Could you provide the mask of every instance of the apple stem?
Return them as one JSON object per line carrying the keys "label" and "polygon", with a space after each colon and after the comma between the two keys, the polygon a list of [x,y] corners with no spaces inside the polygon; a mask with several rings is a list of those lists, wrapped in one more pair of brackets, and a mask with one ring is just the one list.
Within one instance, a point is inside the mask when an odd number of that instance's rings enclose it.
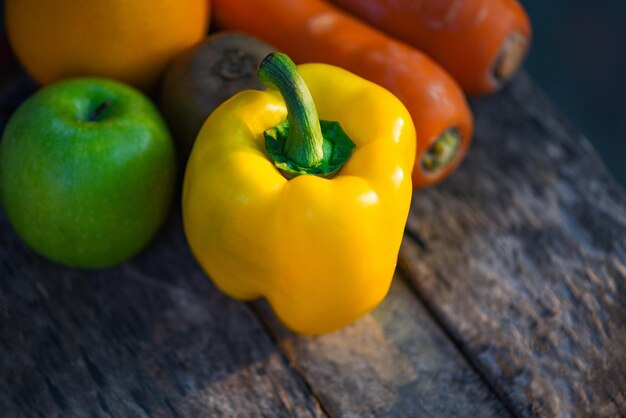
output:
{"label": "apple stem", "polygon": [[112,105],[112,100],[108,99],[97,106],[88,120],[91,121],[95,121],[99,120],[101,114]]}

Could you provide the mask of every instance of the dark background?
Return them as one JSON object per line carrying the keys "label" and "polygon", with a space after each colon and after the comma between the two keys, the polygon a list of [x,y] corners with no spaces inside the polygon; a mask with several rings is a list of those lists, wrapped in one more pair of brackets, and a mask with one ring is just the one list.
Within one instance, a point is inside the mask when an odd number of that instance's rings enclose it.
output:
{"label": "dark background", "polygon": [[626,105],[626,0],[520,0],[529,13],[533,25],[534,35],[533,45],[525,66],[556,104],[590,140],[620,183],[626,187]]}
{"label": "dark background", "polygon": [[[533,75],[556,104],[590,140],[621,185],[626,186],[626,129],[626,0],[520,0],[529,13],[533,26],[534,37],[531,51],[525,65],[528,72]],[[0,27],[3,26],[3,1],[0,0]]]}

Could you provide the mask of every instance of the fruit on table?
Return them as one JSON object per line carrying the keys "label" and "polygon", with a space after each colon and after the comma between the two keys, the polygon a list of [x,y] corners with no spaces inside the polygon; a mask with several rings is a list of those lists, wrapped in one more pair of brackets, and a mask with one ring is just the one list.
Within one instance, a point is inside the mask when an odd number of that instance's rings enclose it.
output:
{"label": "fruit on table", "polygon": [[166,217],[174,188],[176,159],[173,144],[164,122],[152,103],[140,91],[117,82],[101,79],[82,78],[64,81],[44,88],[25,101],[12,116],[7,125],[0,143],[0,199],[8,218],[20,237],[33,249],[48,258],[63,264],[82,267],[101,267],[116,264],[134,255],[146,245]]}
{"label": "fruit on table", "polygon": [[407,217],[412,193],[410,174],[414,161],[415,131],[407,110],[395,96],[381,87],[340,68],[324,64],[307,64],[296,67],[284,54],[272,53],[261,64],[258,77],[272,89],[266,91],[244,90],[225,102],[210,115],[199,134],[187,164],[183,189],[183,218],[185,232],[193,253],[218,288],[234,298],[245,300],[266,297],[280,319],[291,329],[304,334],[322,334],[342,327],[374,308],[384,297],[391,283]]}
{"label": "fruit on table", "polygon": [[216,27],[224,29],[244,31],[260,38],[290,55],[297,63],[318,62],[339,66],[384,87],[397,96],[408,109],[416,129],[417,140],[416,161],[412,175],[414,188],[420,188],[435,184],[453,172],[463,159],[470,144],[473,126],[472,116],[463,92],[454,79],[436,63],[423,53],[377,30],[323,0],[213,0],[213,10]]}
{"label": "fruit on table", "polygon": [[162,110],[178,148],[181,160],[186,161],[196,137],[202,125],[211,112],[224,101],[239,91],[247,89],[263,89],[256,75],[256,69],[264,57],[275,49],[255,38],[241,33],[231,32],[222,32],[211,35],[200,44],[178,57],[170,66],[165,75],[160,102]]}
{"label": "fruit on table", "polygon": [[145,89],[152,87],[169,62],[178,54],[202,40],[207,32],[210,9],[208,0],[88,0],[6,0],[6,22],[9,39],[16,55],[29,74],[39,83],[45,84],[64,78],[81,75],[111,77]]}

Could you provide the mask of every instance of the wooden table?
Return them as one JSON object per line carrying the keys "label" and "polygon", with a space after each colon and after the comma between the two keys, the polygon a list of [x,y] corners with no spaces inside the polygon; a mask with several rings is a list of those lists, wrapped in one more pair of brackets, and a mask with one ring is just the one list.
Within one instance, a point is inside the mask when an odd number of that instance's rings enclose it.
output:
{"label": "wooden table", "polygon": [[[461,417],[626,417],[626,194],[607,173],[589,143],[554,109],[527,75],[522,74],[504,91],[492,97],[472,101],[477,127],[474,144],[463,166],[445,184],[415,194],[394,282],[386,300],[372,313],[341,331],[319,338],[299,337],[282,328],[264,302],[248,304],[234,301],[218,292],[195,262],[186,244],[177,207],[156,240],[134,260],[114,269],[88,271],[65,268],[46,261],[23,246],[0,211],[0,415],[4,417],[200,417],[204,416]],[[3,74],[0,93],[0,125],[34,86],[22,73]]]}

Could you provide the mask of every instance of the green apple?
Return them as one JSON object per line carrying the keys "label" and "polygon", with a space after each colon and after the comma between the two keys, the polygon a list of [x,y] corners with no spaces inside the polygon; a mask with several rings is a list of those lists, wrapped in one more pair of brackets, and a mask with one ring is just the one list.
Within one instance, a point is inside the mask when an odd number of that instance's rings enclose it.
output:
{"label": "green apple", "polygon": [[20,237],[32,248],[47,258],[66,265],[93,268],[113,265],[132,257],[146,245],[165,219],[169,208],[176,178],[176,158],[173,143],[164,122],[153,104],[138,90],[115,81],[93,78],[80,78],[64,81],[44,88],[25,101],[12,116],[7,125],[0,144],[0,198],[7,216]]}

